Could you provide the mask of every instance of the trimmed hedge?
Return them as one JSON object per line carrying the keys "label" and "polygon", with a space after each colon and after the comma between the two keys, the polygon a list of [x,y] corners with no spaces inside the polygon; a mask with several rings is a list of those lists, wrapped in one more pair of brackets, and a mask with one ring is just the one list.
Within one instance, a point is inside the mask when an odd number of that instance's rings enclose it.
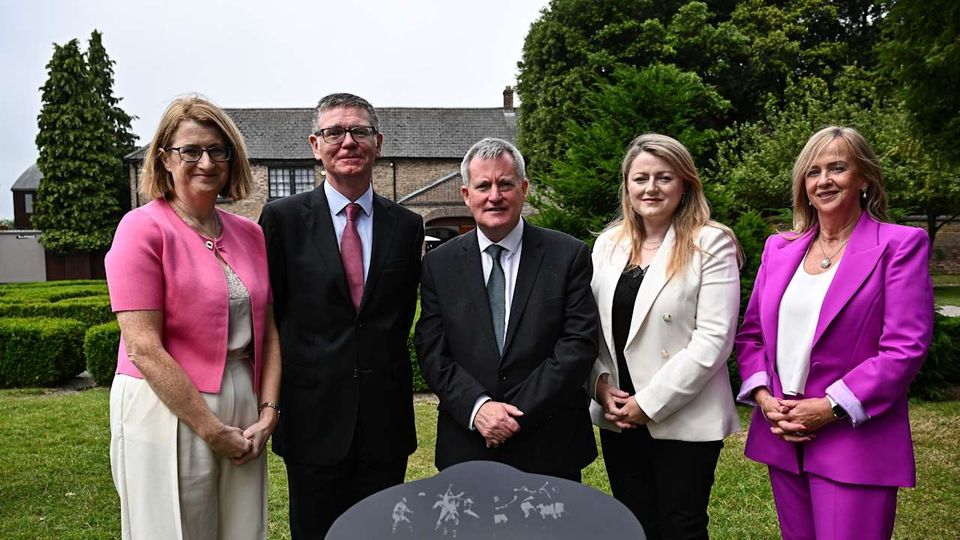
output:
{"label": "trimmed hedge", "polygon": [[0,285],[0,304],[57,302],[69,298],[108,295],[108,290],[104,280],[85,280],[83,281],[67,281],[23,283]]}
{"label": "trimmed hedge", "polygon": [[911,396],[925,400],[940,401],[948,398],[946,390],[951,385],[960,383],[960,317],[946,317],[937,313],[935,320],[932,342],[925,362],[910,388]]}
{"label": "trimmed hedge", "polygon": [[119,324],[113,321],[88,328],[84,340],[83,348],[86,359],[86,369],[96,383],[101,386],[108,386],[112,383],[116,369],[120,334]]}
{"label": "trimmed hedge", "polygon": [[56,386],[81,373],[85,365],[82,350],[85,330],[88,326],[76,320],[43,318],[0,318],[0,387]]}
{"label": "trimmed hedge", "polygon": [[52,318],[73,319],[83,322],[88,327],[108,322],[115,318],[111,310],[109,296],[105,295],[73,297],[54,302],[37,301],[22,303],[0,303],[0,318]]}

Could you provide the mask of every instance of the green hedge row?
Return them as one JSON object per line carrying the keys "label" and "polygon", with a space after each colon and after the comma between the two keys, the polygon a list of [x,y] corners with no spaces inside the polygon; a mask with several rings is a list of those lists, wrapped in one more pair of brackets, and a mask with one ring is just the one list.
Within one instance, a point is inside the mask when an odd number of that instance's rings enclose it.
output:
{"label": "green hedge row", "polygon": [[79,321],[68,319],[38,318],[0,318],[0,387],[54,386],[63,383],[83,371],[85,365],[83,351],[84,335],[87,325]]}
{"label": "green hedge row", "polygon": [[65,299],[92,296],[104,296],[108,294],[105,281],[99,280],[86,280],[82,281],[65,281],[30,283],[23,283],[0,285],[0,304],[50,302],[57,302]]}
{"label": "green hedge row", "polygon": [[960,317],[946,317],[938,313],[936,316],[932,343],[925,362],[910,388],[911,396],[922,399],[936,401],[943,400],[948,397],[946,391],[949,386],[960,383]]}
{"label": "green hedge row", "polygon": [[54,302],[45,302],[41,301],[18,303],[0,303],[0,318],[34,318],[38,317],[51,318],[73,319],[84,323],[86,327],[108,322],[115,318],[111,310],[109,297],[105,294],[96,296],[72,297]]}
{"label": "green hedge row", "polygon": [[88,328],[84,340],[83,348],[86,359],[86,369],[96,383],[101,386],[108,386],[112,383],[117,363],[117,354],[119,345],[120,333],[119,324],[113,321]]}

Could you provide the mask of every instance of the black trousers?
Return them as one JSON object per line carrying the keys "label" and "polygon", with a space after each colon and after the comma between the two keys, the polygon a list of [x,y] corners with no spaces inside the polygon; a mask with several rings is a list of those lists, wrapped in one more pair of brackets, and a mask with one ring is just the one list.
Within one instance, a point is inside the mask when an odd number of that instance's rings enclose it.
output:
{"label": "black trousers", "polygon": [[723,441],[693,442],[653,439],[645,426],[618,433],[601,429],[600,434],[603,455],[613,496],[633,512],[642,525],[649,540],[670,539],[707,539],[707,509],[717,463]]}
{"label": "black trousers", "polygon": [[334,465],[324,466],[295,463],[285,459],[289,491],[289,515],[291,538],[295,540],[322,540],[336,519],[352,506],[366,497],[389,487],[403,483],[407,464],[407,456],[391,461],[374,461],[364,456],[363,451],[354,444],[343,461]]}

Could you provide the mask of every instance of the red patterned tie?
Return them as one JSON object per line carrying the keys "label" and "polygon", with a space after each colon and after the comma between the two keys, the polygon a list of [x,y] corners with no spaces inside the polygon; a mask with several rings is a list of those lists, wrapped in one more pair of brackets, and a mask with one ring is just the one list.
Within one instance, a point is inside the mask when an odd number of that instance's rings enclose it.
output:
{"label": "red patterned tie", "polygon": [[345,211],[347,221],[342,236],[340,248],[342,263],[345,272],[350,293],[354,306],[358,309],[362,299],[364,283],[362,251],[361,240],[356,227],[356,221],[362,211],[362,207],[355,203],[351,203],[346,206]]}

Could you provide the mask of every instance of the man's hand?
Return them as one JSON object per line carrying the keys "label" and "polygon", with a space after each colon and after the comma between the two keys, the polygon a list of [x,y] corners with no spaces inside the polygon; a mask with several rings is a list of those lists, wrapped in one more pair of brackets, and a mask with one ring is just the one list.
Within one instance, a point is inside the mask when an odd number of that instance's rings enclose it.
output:
{"label": "man's hand", "polygon": [[519,431],[520,427],[515,418],[524,414],[521,410],[510,404],[491,400],[484,403],[478,411],[474,419],[474,427],[486,440],[487,447],[497,447]]}

